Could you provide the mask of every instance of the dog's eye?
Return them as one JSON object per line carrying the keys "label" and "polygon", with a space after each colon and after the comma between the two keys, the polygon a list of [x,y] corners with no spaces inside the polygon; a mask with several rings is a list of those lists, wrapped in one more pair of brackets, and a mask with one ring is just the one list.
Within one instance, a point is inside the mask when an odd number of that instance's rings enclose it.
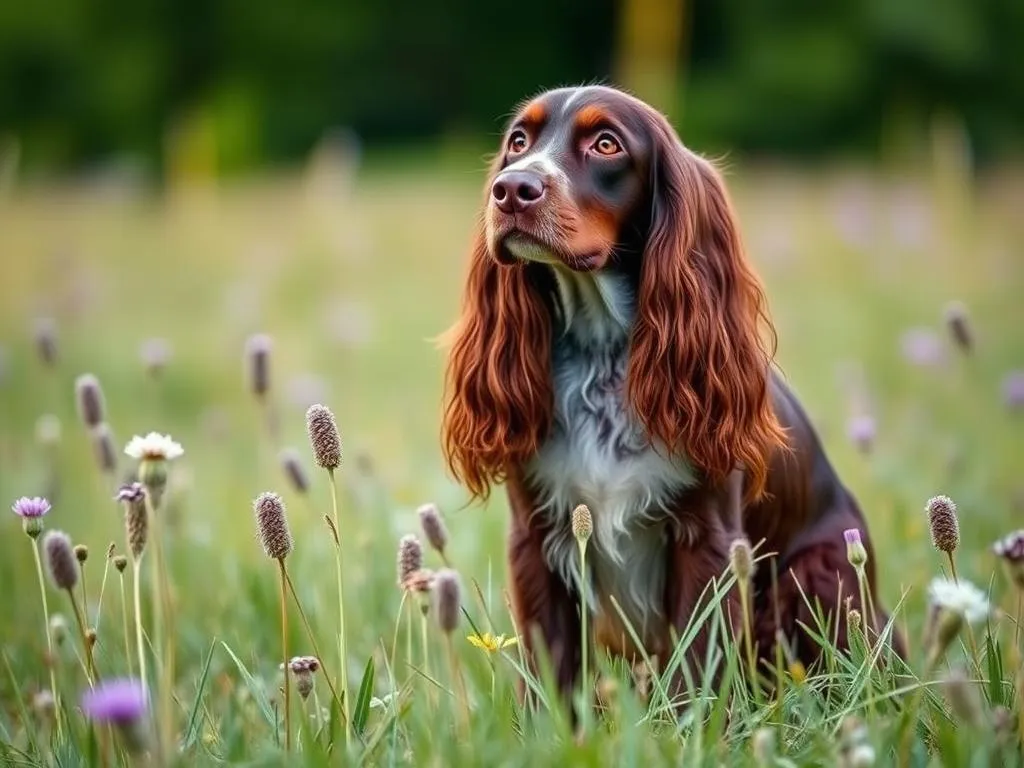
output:
{"label": "dog's eye", "polygon": [[606,156],[616,155],[623,150],[619,142],[612,134],[606,132],[599,135],[593,145],[593,149],[599,154]]}
{"label": "dog's eye", "polygon": [[508,144],[508,151],[512,154],[517,154],[525,151],[528,145],[528,139],[524,131],[520,130],[516,130],[510,136]]}

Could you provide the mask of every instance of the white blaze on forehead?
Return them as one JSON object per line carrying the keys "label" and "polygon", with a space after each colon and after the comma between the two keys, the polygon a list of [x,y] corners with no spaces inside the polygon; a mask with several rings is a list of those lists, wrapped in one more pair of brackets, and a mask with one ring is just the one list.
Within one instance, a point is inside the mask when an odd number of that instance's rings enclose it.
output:
{"label": "white blaze on forehead", "polygon": [[532,171],[540,174],[547,180],[555,180],[564,185],[567,181],[567,175],[558,165],[550,153],[550,144],[541,149],[530,153],[505,167],[501,172],[514,171]]}

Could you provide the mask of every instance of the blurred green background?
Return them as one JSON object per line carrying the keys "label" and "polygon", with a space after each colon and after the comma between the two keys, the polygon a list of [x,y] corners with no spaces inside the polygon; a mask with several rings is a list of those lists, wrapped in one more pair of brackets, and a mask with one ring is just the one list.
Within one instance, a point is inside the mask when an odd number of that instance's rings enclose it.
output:
{"label": "blurred green background", "polygon": [[[0,4],[0,499],[46,493],[55,501],[49,522],[100,552],[122,537],[121,522],[74,406],[74,378],[91,371],[102,383],[119,452],[133,434],[168,431],[186,447],[171,479],[181,536],[173,554],[188,616],[184,654],[200,656],[215,632],[246,653],[257,653],[245,619],[273,584],[240,565],[260,558],[248,505],[261,490],[281,490],[292,506],[299,565],[313,593],[329,557],[319,520],[328,496],[319,475],[307,507],[277,467],[277,450],[295,445],[311,469],[303,418],[307,405],[321,401],[335,410],[345,443],[343,485],[356,555],[347,561],[350,583],[363,594],[353,655],[363,659],[388,630],[398,599],[392,564],[397,537],[416,528],[415,507],[435,500],[447,514],[459,567],[497,590],[504,580],[502,493],[481,513],[446,476],[437,443],[443,359],[431,342],[456,316],[466,251],[480,199],[486,153],[494,151],[502,122],[517,102],[549,86],[598,81],[625,85],[666,112],[691,149],[723,156],[751,258],[765,280],[780,338],[779,362],[820,429],[828,451],[872,522],[887,604],[938,568],[922,510],[929,496],[946,492],[962,505],[965,573],[985,584],[993,566],[986,546],[1024,516],[1024,334],[1024,174],[1024,5],[1019,0],[697,1],[520,0],[517,4],[223,0],[38,0]],[[246,382],[243,345],[256,332],[273,339],[271,403],[279,432],[272,436]],[[2,643],[15,661],[31,658],[39,630],[34,592],[3,601]],[[0,543],[0,576],[9,586],[28,582],[33,564],[12,514]],[[965,303],[975,343],[967,354],[953,344],[942,315],[952,300]],[[41,360],[35,339],[44,320],[56,329],[56,361]],[[869,450],[859,450],[848,433],[857,418],[874,432]],[[168,356],[158,375],[145,368],[156,347]],[[46,413],[58,417],[59,437],[39,421]]]}

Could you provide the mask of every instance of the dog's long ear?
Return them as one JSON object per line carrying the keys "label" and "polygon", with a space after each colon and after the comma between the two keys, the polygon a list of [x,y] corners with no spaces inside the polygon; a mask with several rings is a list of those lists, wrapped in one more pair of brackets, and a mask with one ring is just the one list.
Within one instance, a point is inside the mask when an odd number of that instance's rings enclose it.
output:
{"label": "dog's long ear", "polygon": [[459,318],[444,339],[449,347],[445,385],[445,401],[442,428],[442,446],[449,467],[455,478],[466,486],[474,498],[487,499],[492,484],[503,481],[509,469],[525,461],[538,449],[550,426],[553,400],[549,357],[551,326],[548,310],[525,265],[500,265],[489,251],[482,220],[474,236]]}
{"label": "dog's long ear", "polygon": [[685,455],[712,482],[724,482],[732,470],[743,467],[748,473],[747,498],[758,497],[764,490],[771,450],[784,441],[784,433],[773,413],[768,384],[775,340],[760,282],[747,261],[727,190],[716,168],[684,147],[661,114],[652,115],[654,148],[651,176],[651,223],[642,259],[638,298],[638,313],[632,343],[627,382],[630,403],[647,432],[677,454]]}

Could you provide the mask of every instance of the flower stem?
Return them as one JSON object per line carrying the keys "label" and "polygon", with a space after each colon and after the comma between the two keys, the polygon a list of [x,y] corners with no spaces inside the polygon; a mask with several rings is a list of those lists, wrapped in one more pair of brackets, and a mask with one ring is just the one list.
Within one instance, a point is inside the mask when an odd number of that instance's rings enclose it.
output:
{"label": "flower stem", "polygon": [[946,552],[947,557],[950,567],[952,576],[955,583],[959,583],[954,557],[952,551]]}
{"label": "flower stem", "polygon": [[87,671],[87,675],[90,687],[94,687],[97,677],[92,647],[87,636],[87,631],[80,607],[74,593],[74,589],[66,589],[72,606],[86,658]]}
{"label": "flower stem", "polygon": [[339,617],[339,655],[341,686],[345,704],[344,711],[346,745],[347,749],[351,743],[351,734],[350,719],[348,715],[348,681],[345,618],[343,594],[342,552],[340,540],[339,519],[337,497],[337,489],[334,470],[329,468],[328,472],[330,483],[335,544],[336,576],[338,595]]}
{"label": "flower stem", "polygon": [[[421,632],[421,637],[423,656],[423,663],[424,677],[430,678],[429,666],[428,622],[426,613],[424,610],[424,606],[421,601],[420,610]],[[429,700],[433,701],[433,696],[434,686],[427,686]]]}
{"label": "flower stem", "polygon": [[313,631],[300,602],[290,576],[285,572],[286,582],[309,639],[312,647],[323,671],[323,676],[340,711],[344,713],[344,706],[335,688],[330,675],[329,675]]}
{"label": "flower stem", "polygon": [[586,540],[578,540],[578,547],[580,558],[581,620],[581,630],[582,678],[584,692],[589,686],[588,653],[589,640],[587,622],[589,611],[589,604],[587,590],[586,551]]}
{"label": "flower stem", "polygon": [[447,647],[449,659],[450,671],[455,683],[458,697],[460,704],[459,713],[460,711],[459,723],[463,736],[468,736],[469,716],[468,696],[458,663],[457,657],[450,633],[445,633],[445,639]]}
{"label": "flower stem", "polygon": [[285,733],[285,747],[287,753],[291,750],[291,730],[290,717],[291,713],[290,700],[290,680],[291,676],[289,666],[287,612],[287,576],[284,559],[279,557],[280,581],[281,616],[282,650],[284,665],[284,689],[285,699],[284,703],[285,713],[284,717]]}
{"label": "flower stem", "polygon": [[134,675],[132,664],[132,657],[128,618],[128,605],[125,592],[124,579],[123,573],[118,573],[121,604],[121,610],[126,658],[127,666],[130,677]]}
{"label": "flower stem", "polygon": [[44,628],[47,644],[48,663],[51,689],[54,699],[56,721],[58,741],[63,739],[61,718],[62,710],[60,704],[60,695],[56,683],[56,676],[55,671],[56,659],[54,655],[52,639],[50,629],[50,619],[42,565],[38,546],[33,538],[32,545],[41,595],[44,618]]}
{"label": "flower stem", "polygon": [[141,683],[148,694],[149,689],[147,679],[145,656],[145,650],[143,640],[142,620],[140,590],[141,574],[141,555],[133,560],[133,590],[134,612],[136,641]]}
{"label": "flower stem", "polygon": [[98,634],[102,613],[102,609],[108,575],[109,571],[110,559],[109,557],[105,559],[103,574],[103,577],[101,581],[101,587],[98,599],[96,614],[96,618],[94,623],[94,627]]}
{"label": "flower stem", "polygon": [[743,578],[738,584],[742,612],[743,616],[745,647],[749,672],[750,683],[753,688],[756,700],[760,700],[760,687],[757,681],[757,671],[756,662],[753,651],[751,617],[749,593],[750,582]]}

